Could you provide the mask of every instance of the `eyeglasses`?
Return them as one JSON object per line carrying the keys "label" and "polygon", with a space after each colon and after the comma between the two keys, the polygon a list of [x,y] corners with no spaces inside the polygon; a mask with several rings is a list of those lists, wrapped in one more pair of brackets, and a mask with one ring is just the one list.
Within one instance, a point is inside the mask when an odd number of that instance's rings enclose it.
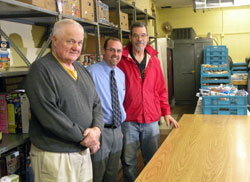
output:
{"label": "eyeglasses", "polygon": [[122,50],[121,49],[117,49],[117,50],[113,48],[108,48],[105,50],[107,50],[113,53],[117,52],[118,53],[122,53]]}
{"label": "eyeglasses", "polygon": [[141,35],[136,34],[132,34],[132,37],[137,39],[140,38],[144,39],[145,38],[149,35],[145,34],[141,34]]}

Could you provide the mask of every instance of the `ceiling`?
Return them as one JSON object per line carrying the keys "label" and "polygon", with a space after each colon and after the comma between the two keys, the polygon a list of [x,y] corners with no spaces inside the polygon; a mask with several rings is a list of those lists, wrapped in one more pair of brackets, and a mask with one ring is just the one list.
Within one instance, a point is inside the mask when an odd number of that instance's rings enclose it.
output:
{"label": "ceiling", "polygon": [[158,8],[178,8],[193,7],[194,3],[195,5],[195,9],[215,8],[222,7],[239,6],[250,5],[250,0],[153,0]]}
{"label": "ceiling", "polygon": [[158,8],[171,6],[173,8],[178,8],[189,7],[193,7],[193,0],[154,0],[156,5],[157,8],[158,6]]}

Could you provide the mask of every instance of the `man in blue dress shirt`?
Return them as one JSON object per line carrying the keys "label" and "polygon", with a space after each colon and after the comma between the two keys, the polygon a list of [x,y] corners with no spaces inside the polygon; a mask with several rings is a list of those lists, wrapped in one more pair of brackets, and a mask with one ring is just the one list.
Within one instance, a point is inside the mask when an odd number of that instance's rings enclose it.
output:
{"label": "man in blue dress shirt", "polygon": [[[123,138],[121,130],[121,123],[126,119],[126,114],[123,105],[125,94],[125,76],[123,72],[116,66],[121,59],[122,53],[122,45],[120,40],[116,38],[109,38],[104,42],[103,55],[103,60],[96,64],[91,65],[88,70],[92,76],[95,83],[97,92],[101,100],[105,126],[101,138],[101,146],[99,151],[92,155],[93,171],[93,176],[94,182],[118,182],[119,162],[120,158],[122,149],[122,142]],[[111,80],[111,72],[114,72],[114,76],[116,81],[118,95],[119,122],[115,121],[114,116],[116,111],[112,105]]]}

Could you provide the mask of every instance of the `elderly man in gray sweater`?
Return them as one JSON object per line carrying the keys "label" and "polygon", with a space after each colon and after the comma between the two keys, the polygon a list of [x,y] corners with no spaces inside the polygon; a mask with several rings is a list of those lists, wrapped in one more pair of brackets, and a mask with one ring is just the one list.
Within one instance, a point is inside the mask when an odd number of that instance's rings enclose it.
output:
{"label": "elderly man in gray sweater", "polygon": [[104,125],[103,121],[102,108],[99,98],[96,92],[94,83],[89,73],[80,63],[76,62],[81,52],[83,41],[84,31],[82,26],[73,20],[65,19],[55,23],[53,31],[52,44],[52,52],[46,55],[32,64],[26,80],[25,87],[30,102],[31,114],[30,128],[29,132],[31,143],[31,161],[36,182],[54,182],[63,181],[74,182],[79,181],[83,182],[92,181],[92,166],[90,153],[94,153],[99,149],[100,145],[99,138]]}

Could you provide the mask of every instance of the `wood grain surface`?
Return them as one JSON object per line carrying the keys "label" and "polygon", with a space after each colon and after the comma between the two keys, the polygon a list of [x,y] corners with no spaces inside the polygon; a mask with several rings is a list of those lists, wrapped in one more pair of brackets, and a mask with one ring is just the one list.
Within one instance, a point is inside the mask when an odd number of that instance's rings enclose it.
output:
{"label": "wood grain surface", "polygon": [[136,180],[136,182],[250,182],[250,116],[228,115],[201,115],[185,114],[179,122],[180,128],[172,131],[156,153],[146,167],[145,167]]}

